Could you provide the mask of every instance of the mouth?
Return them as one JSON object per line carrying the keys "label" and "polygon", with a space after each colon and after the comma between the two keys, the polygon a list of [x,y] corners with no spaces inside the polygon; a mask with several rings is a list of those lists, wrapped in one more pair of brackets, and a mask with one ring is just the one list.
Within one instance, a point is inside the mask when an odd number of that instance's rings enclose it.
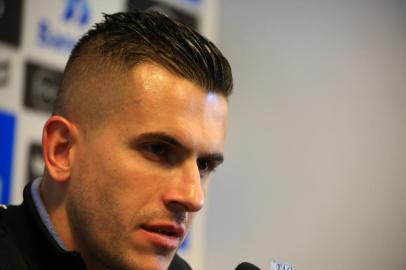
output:
{"label": "mouth", "polygon": [[179,233],[176,232],[171,230],[168,230],[164,228],[158,228],[154,229],[146,229],[152,232],[159,233],[157,234],[162,234],[172,237],[179,237]]}
{"label": "mouth", "polygon": [[143,231],[146,238],[155,246],[166,249],[170,249],[170,250],[178,248],[182,240],[185,233],[185,228],[180,225],[172,223],[164,223],[160,224],[145,224],[141,226],[142,231]]}

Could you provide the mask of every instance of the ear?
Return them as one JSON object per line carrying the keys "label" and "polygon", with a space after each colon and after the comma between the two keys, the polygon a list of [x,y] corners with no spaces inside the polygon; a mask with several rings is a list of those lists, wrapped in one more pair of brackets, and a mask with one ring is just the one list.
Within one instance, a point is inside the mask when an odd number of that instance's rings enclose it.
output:
{"label": "ear", "polygon": [[72,161],[71,161],[73,150],[72,151],[74,145],[77,140],[77,128],[73,123],[61,116],[52,116],[47,121],[43,129],[42,143],[43,145],[43,156],[46,168],[49,175],[54,181],[60,182],[67,181],[70,177],[71,167]]}

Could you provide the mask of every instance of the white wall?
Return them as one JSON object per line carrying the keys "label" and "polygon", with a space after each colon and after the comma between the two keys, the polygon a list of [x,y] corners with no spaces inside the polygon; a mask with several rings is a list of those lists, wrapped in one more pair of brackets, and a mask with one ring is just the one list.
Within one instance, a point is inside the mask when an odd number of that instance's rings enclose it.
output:
{"label": "white wall", "polygon": [[387,269],[406,269],[406,1],[318,1],[300,0],[294,1],[222,0],[220,14],[220,46],[231,61],[235,78],[235,92],[230,101],[231,117],[225,164],[217,173],[211,187],[208,217],[208,232],[206,256],[206,269],[232,269],[243,260],[251,261],[264,269],[269,269],[271,260],[276,259],[293,263],[298,270]]}

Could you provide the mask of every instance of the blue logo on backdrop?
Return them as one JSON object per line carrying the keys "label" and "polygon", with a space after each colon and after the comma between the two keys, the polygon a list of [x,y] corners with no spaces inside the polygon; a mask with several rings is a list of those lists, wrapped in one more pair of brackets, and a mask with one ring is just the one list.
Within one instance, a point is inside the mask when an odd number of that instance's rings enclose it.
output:
{"label": "blue logo on backdrop", "polygon": [[68,53],[72,50],[75,45],[78,39],[58,32],[54,30],[51,23],[44,19],[42,19],[38,25],[38,37],[39,43],[43,46],[51,47]]}
{"label": "blue logo on backdrop", "polygon": [[67,3],[65,11],[63,15],[63,19],[65,22],[72,21],[77,21],[80,26],[82,27],[88,24],[90,20],[90,12],[89,5],[87,1],[88,0],[67,0]]}
{"label": "blue logo on backdrop", "polygon": [[189,249],[190,243],[191,234],[189,233],[184,240],[181,245],[179,249],[182,252],[184,252]]}
{"label": "blue logo on backdrop", "polygon": [[12,172],[13,150],[14,143],[15,125],[16,119],[14,115],[0,111],[0,204],[6,204],[10,202],[10,195],[12,176]]}
{"label": "blue logo on backdrop", "polygon": [[[38,40],[40,45],[50,47],[68,53],[72,50],[76,43],[79,38],[67,34],[59,30],[50,22],[46,18],[42,18],[38,24]],[[66,0],[66,5],[61,18],[64,23],[76,22],[77,25],[81,28],[87,26],[90,22],[91,13],[89,4],[87,0]]]}

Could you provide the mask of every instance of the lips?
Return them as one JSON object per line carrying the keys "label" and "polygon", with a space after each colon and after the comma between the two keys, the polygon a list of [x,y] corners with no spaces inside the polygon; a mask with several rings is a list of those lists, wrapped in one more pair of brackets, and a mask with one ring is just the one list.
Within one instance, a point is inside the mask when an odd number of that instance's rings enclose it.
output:
{"label": "lips", "polygon": [[142,229],[152,232],[165,235],[171,237],[173,237],[182,238],[184,234],[184,230],[183,226],[175,224],[146,224],[140,227],[144,228]]}
{"label": "lips", "polygon": [[179,245],[185,233],[185,228],[181,225],[174,223],[156,223],[152,224],[145,224],[141,226],[142,231],[143,231],[146,238],[155,246],[167,249],[176,249]]}

